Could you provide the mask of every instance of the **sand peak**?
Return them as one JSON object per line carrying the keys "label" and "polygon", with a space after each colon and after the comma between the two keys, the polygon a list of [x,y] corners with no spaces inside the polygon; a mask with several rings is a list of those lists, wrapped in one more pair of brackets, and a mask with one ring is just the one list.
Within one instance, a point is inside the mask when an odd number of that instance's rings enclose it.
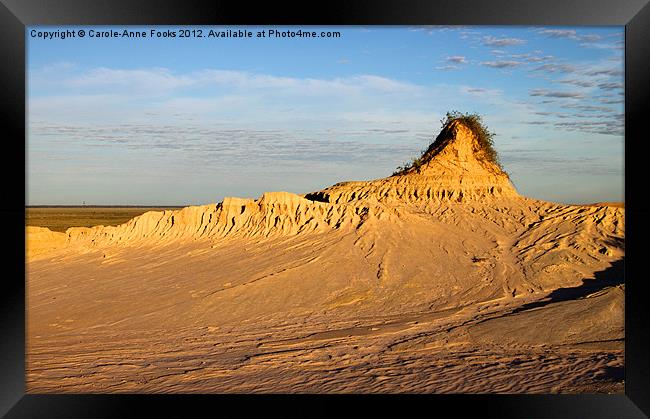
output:
{"label": "sand peak", "polygon": [[414,175],[437,175],[441,167],[456,170],[459,176],[471,171],[479,174],[486,171],[492,174],[508,177],[507,173],[495,162],[491,159],[485,145],[481,143],[476,133],[466,123],[459,119],[455,119],[445,125],[434,141],[427,149],[418,160],[418,164],[397,174],[397,176]]}

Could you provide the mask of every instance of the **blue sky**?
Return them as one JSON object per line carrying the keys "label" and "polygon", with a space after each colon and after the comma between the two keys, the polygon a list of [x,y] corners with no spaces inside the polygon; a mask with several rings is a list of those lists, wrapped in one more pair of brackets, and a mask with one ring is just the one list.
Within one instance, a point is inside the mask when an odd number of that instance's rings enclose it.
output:
{"label": "blue sky", "polygon": [[[49,27],[27,28],[28,71],[27,205],[76,204],[184,205],[220,202],[224,196],[257,197],[266,191],[312,192],[340,181],[373,179],[390,175],[395,168],[424,150],[440,129],[440,120],[448,110],[479,113],[495,136],[495,147],[520,194],[552,201],[574,203],[624,200],[623,27],[298,27],[273,29],[279,30],[340,31],[338,38],[95,38],[44,39],[31,36],[31,32],[65,30],[145,30],[149,36],[151,27]],[[204,36],[208,30],[245,29],[255,33],[270,27],[203,27]],[[158,30],[179,31],[180,27],[153,27]]]}

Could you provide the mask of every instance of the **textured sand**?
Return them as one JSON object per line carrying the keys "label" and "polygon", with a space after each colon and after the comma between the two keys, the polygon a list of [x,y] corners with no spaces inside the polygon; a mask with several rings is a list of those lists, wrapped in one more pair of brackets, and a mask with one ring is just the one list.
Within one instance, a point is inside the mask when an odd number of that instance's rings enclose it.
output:
{"label": "textured sand", "polygon": [[483,161],[477,141],[465,126],[455,123],[442,133],[426,155],[426,165],[401,175],[368,182],[346,182],[303,196],[282,192],[267,193],[257,200],[226,198],[223,203],[146,213],[118,227],[69,228],[65,234],[27,227],[27,386],[29,392],[306,392],[623,392],[624,338],[624,208],[603,204],[596,206],[568,206],[521,197],[498,167]]}

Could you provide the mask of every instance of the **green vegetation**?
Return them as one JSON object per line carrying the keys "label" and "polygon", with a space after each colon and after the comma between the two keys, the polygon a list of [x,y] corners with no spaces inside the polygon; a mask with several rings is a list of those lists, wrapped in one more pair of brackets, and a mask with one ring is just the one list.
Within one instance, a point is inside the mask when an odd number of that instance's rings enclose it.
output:
{"label": "green vegetation", "polygon": [[167,207],[163,208],[157,207],[26,207],[26,226],[31,226],[46,227],[53,231],[64,232],[70,227],[90,227],[98,225],[110,225],[115,226],[124,223],[137,216],[149,211],[161,211],[165,209],[179,209],[175,207]]}
{"label": "green vegetation", "polygon": [[477,138],[483,152],[484,158],[488,161],[496,165],[502,170],[504,170],[498,158],[497,152],[494,148],[493,138],[495,134],[487,129],[487,127],[483,122],[481,116],[475,113],[462,113],[458,111],[453,111],[451,112],[447,112],[445,117],[441,121],[443,128],[448,126],[452,121],[459,121],[461,122],[471,129]]}
{"label": "green vegetation", "polygon": [[[493,139],[495,134],[490,132],[482,120],[481,116],[475,113],[462,113],[458,111],[452,111],[446,113],[445,117],[441,119],[442,128],[440,135],[444,134],[446,130],[452,122],[459,121],[468,127],[474,134],[477,138],[482,152],[480,156],[489,162],[494,164],[500,168],[503,172],[507,174],[500,162],[496,151],[494,147]],[[423,150],[420,157],[415,158],[410,162],[398,167],[392,175],[398,175],[410,169],[418,169],[424,162],[424,155],[427,150]],[[429,145],[433,144],[434,140]]]}
{"label": "green vegetation", "polygon": [[[398,166],[393,174],[394,175],[400,174],[412,168],[416,169],[416,170],[420,168],[423,163],[423,159],[421,155],[420,157],[416,158],[415,158],[410,162],[405,163],[401,166]],[[425,150],[420,153],[424,155]]]}

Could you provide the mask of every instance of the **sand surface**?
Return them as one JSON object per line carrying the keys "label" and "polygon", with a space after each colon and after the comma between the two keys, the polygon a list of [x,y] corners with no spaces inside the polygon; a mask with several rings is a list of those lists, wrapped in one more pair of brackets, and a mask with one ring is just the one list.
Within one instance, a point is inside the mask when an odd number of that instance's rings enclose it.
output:
{"label": "sand surface", "polygon": [[27,227],[27,390],[32,393],[59,392],[333,392],[540,393],[563,392],[622,392],[624,388],[624,208],[606,204],[594,206],[554,204],[520,196],[502,171],[481,159],[475,138],[465,126],[457,123],[434,143],[423,166],[398,176],[366,182],[346,182],[302,196],[284,192],[265,193],[259,200],[227,198],[221,203],[169,211],[150,211],[119,226],[71,228],[64,233]]}

